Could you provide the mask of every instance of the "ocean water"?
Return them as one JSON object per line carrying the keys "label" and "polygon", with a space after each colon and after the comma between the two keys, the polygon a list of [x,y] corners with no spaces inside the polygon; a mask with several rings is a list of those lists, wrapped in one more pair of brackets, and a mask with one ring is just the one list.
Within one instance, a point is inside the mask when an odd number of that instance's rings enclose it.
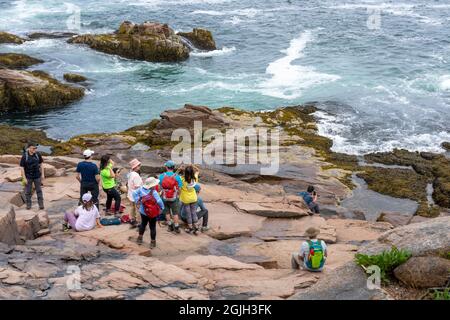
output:
{"label": "ocean water", "polygon": [[317,112],[320,123],[320,133],[334,139],[333,150],[353,154],[390,150],[397,147],[413,150],[442,151],[439,145],[443,141],[450,141],[450,1],[414,0],[410,1],[302,0],[240,0],[115,0],[103,1],[85,0],[40,0],[0,1],[0,29],[22,35],[35,31],[69,31],[67,22],[79,8],[81,28],[77,33],[93,33],[112,32],[124,19],[139,22],[147,20],[166,22],[177,31],[187,31],[195,27],[204,27],[212,31],[219,49],[211,52],[194,52],[186,62],[171,64],[161,64],[129,60],[96,52],[86,47],[67,44],[64,39],[41,39],[18,46],[0,44],[0,52],[22,52],[42,59],[46,62],[34,68],[47,71],[60,80],[65,72],[81,73],[91,79],[85,98],[64,108],[33,115],[1,115],[1,122],[44,129],[51,137],[63,139],[82,133],[118,131],[150,120],[169,108],[178,108],[187,103],[200,104],[212,107],[233,106],[251,110],[271,109],[282,106],[318,101],[326,112]]}

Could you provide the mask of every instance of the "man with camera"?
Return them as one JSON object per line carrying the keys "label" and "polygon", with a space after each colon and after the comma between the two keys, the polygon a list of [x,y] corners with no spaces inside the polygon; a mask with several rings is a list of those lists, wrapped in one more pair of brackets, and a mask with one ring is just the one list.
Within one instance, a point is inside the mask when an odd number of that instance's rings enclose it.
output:
{"label": "man with camera", "polygon": [[309,185],[311,186],[308,186],[307,191],[301,192],[299,194],[303,199],[307,205],[310,210],[312,214],[318,214],[320,213],[319,206],[317,202],[318,195],[317,194],[314,187],[314,186]]}

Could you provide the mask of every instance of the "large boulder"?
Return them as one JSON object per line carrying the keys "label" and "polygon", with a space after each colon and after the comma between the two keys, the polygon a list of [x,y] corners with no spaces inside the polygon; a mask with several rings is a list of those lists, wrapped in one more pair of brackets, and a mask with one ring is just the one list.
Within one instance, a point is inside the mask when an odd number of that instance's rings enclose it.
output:
{"label": "large boulder", "polygon": [[80,99],[84,94],[84,89],[70,86],[61,83],[44,72],[40,71],[20,71],[8,69],[0,69],[0,112],[37,111],[48,109],[53,107],[65,105],[73,101]]}
{"label": "large boulder", "polygon": [[353,262],[350,262],[336,269],[322,277],[315,285],[310,288],[301,290],[290,298],[292,300],[380,300],[391,299],[389,295],[383,290],[381,288],[369,289],[367,283],[367,277],[363,270]]}
{"label": "large boulder", "polygon": [[110,54],[114,54],[131,59],[144,60],[154,62],[174,62],[186,60],[189,56],[189,49],[184,45],[180,36],[176,35],[168,25],[155,22],[145,22],[141,24],[135,24],[128,21],[124,21],[115,33],[109,34],[92,35],[88,34],[73,37],[67,42],[77,44],[85,44],[95,50]]}
{"label": "large boulder", "polygon": [[446,285],[450,278],[450,260],[439,257],[434,257],[412,257],[405,263],[396,268],[394,272],[395,277],[405,284],[414,288],[423,288],[442,287]]}
{"label": "large boulder", "polygon": [[26,40],[18,36],[5,32],[0,31],[0,44],[3,43],[22,44]]}
{"label": "large boulder", "polygon": [[375,255],[379,254],[383,251],[391,249],[392,246],[402,249],[408,250],[414,256],[419,256],[440,254],[450,252],[450,217],[441,217],[428,220],[424,222],[411,224],[393,229],[384,233],[376,240],[361,248],[359,252],[363,254]]}
{"label": "large boulder", "polygon": [[406,214],[402,213],[392,212],[383,212],[385,213],[381,213],[381,214],[377,220],[377,221],[382,222],[387,222],[396,227],[408,224],[411,220],[411,215]]}
{"label": "large boulder", "polygon": [[15,212],[13,208],[8,211],[4,211],[0,212],[0,242],[5,244],[12,245],[20,243],[20,237],[18,228],[17,228]]}
{"label": "large boulder", "polygon": [[242,201],[236,202],[232,202],[234,206],[238,211],[270,218],[296,218],[303,217],[308,215],[308,209],[302,200],[299,198],[293,196],[279,199],[279,201],[273,202],[266,201],[260,202]]}
{"label": "large boulder", "polygon": [[21,69],[29,67],[36,64],[43,63],[44,61],[40,59],[34,58],[24,54],[10,53],[0,53],[0,67],[10,68],[15,69]]}
{"label": "large boulder", "polygon": [[187,39],[197,48],[203,50],[211,51],[212,50],[217,50],[216,45],[211,32],[209,30],[198,28],[194,28],[192,32],[181,32],[177,33],[178,35],[183,37]]}

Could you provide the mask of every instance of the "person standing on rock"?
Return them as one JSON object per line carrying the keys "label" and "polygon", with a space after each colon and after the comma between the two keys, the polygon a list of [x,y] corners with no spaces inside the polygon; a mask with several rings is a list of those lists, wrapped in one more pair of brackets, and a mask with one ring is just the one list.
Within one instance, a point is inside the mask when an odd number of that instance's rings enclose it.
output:
{"label": "person standing on rock", "polygon": [[89,192],[92,194],[92,202],[98,207],[99,185],[100,179],[99,170],[96,164],[92,162],[91,158],[95,151],[88,149],[83,152],[84,160],[78,163],[76,170],[77,174],[77,179],[80,183],[80,204],[82,204],[82,196]]}
{"label": "person standing on rock", "polygon": [[[209,212],[204,203],[202,199],[199,195],[201,188],[200,184],[196,184],[194,188],[195,188],[197,195],[198,200],[197,201],[197,207],[201,210],[197,210],[196,213],[198,220],[202,219],[202,227],[200,231],[205,232],[209,230],[208,224],[209,216]],[[180,212],[181,219],[186,223],[187,223],[186,212],[184,205],[182,203],[181,207]]]}
{"label": "person standing on rock", "polygon": [[113,198],[115,202],[114,215],[120,215],[121,198],[120,194],[116,188],[116,173],[113,168],[114,164],[113,160],[107,155],[103,155],[100,161],[100,173],[103,191],[107,194],[106,207],[106,213],[109,214],[111,213],[111,209]]}
{"label": "person standing on rock", "polygon": [[321,230],[311,227],[306,230],[306,236],[310,239],[303,242],[300,249],[300,252],[296,252],[292,253],[291,260],[291,265],[293,269],[298,269],[301,265],[305,269],[310,271],[317,272],[322,271],[328,254],[326,245],[324,241],[317,238]]}
{"label": "person standing on rock", "polygon": [[317,204],[317,200],[318,196],[315,190],[314,186],[308,186],[306,193],[305,191],[299,193],[299,196],[301,196],[307,205],[310,210],[312,214],[320,214],[319,205]]}
{"label": "person standing on rock", "polygon": [[101,229],[103,227],[100,222],[100,215],[97,207],[93,201],[93,197],[91,193],[85,193],[82,197],[82,204],[73,212],[65,212],[64,219],[63,230],[66,231],[69,225],[74,231],[80,232],[92,230],[96,227]]}
{"label": "person standing on rock", "polygon": [[40,153],[37,152],[38,144],[32,142],[27,144],[27,149],[25,150],[20,162],[22,180],[25,186],[25,190],[26,206],[27,210],[30,210],[32,206],[32,188],[34,184],[36,192],[38,201],[39,209],[44,210],[44,201],[42,187],[44,183],[45,179],[44,171],[42,167],[43,159]]}
{"label": "person standing on rock", "polygon": [[130,215],[131,217],[131,227],[135,229],[141,221],[140,214],[137,214],[137,210],[135,202],[134,203],[133,192],[141,187],[143,183],[142,179],[140,175],[141,163],[138,159],[134,159],[129,163],[131,170],[128,175],[127,186],[127,199],[129,200],[131,207]]}
{"label": "person standing on rock", "polygon": [[156,248],[156,227],[157,219],[161,211],[164,210],[164,203],[158,193],[156,189],[160,181],[153,177],[151,177],[146,179],[143,185],[132,193],[134,202],[139,208],[139,212],[141,216],[141,222],[139,226],[139,235],[137,239],[138,244],[142,244],[143,238],[147,224],[149,224],[151,241],[150,244],[150,248]]}
{"label": "person standing on rock", "polygon": [[165,215],[168,226],[168,231],[175,231],[176,233],[180,233],[179,224],[179,202],[178,195],[182,185],[182,181],[179,175],[174,172],[175,168],[175,163],[171,160],[169,160],[164,164],[166,171],[159,176],[160,186],[161,192],[164,205],[163,215]]}
{"label": "person standing on rock", "polygon": [[184,174],[181,178],[182,182],[182,185],[180,193],[180,200],[183,206],[186,213],[187,227],[185,230],[188,234],[192,232],[196,235],[198,230],[197,221],[198,223],[197,210],[197,204],[198,200],[197,193],[195,187],[198,181],[198,169],[192,165],[188,165],[184,170]]}

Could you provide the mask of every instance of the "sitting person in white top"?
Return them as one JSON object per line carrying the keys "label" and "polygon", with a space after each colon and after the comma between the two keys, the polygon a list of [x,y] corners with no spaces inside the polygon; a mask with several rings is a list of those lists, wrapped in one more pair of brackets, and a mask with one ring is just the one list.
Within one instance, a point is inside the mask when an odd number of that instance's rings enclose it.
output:
{"label": "sitting person in white top", "polygon": [[321,231],[316,228],[311,227],[306,230],[306,236],[310,239],[303,242],[300,249],[300,252],[296,252],[292,253],[291,264],[293,269],[298,269],[302,265],[304,269],[309,271],[318,272],[322,271],[327,257],[327,247],[324,241],[316,239]]}
{"label": "sitting person in white top", "polygon": [[97,207],[94,205],[91,193],[85,193],[82,197],[82,205],[76,208],[75,212],[66,212],[64,216],[64,220],[63,229],[65,231],[69,229],[69,226],[74,230],[79,232],[92,230],[96,227],[100,228],[103,227],[100,223],[100,215]]}

